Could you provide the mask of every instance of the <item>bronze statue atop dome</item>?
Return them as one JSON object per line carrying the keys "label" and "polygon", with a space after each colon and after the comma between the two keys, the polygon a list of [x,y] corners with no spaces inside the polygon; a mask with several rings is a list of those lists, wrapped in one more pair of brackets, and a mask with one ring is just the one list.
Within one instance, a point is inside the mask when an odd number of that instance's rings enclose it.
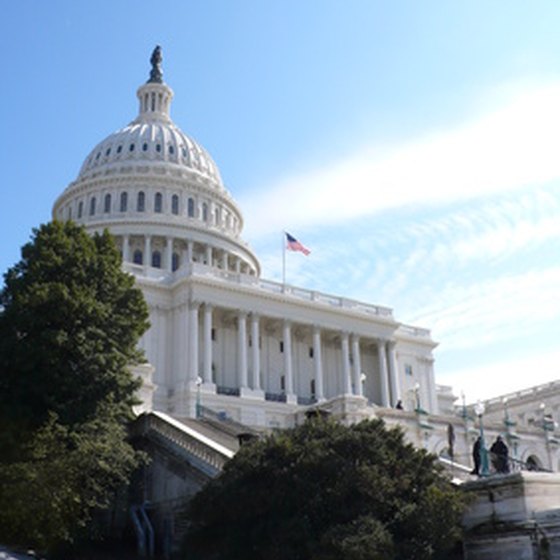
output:
{"label": "bronze statue atop dome", "polygon": [[157,45],[154,50],[151,56],[150,60],[152,67],[150,73],[150,77],[147,83],[163,83],[163,74],[161,69],[162,57],[161,46]]}

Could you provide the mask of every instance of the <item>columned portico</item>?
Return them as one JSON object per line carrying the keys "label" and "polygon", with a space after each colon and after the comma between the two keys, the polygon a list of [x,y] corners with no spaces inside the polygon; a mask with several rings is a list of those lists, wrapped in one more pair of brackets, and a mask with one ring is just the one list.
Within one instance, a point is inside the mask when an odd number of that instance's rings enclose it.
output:
{"label": "columned portico", "polygon": [[386,407],[390,406],[389,388],[388,381],[388,373],[386,353],[386,341],[382,339],[378,339],[376,343],[377,345],[379,366],[381,398],[381,406]]}

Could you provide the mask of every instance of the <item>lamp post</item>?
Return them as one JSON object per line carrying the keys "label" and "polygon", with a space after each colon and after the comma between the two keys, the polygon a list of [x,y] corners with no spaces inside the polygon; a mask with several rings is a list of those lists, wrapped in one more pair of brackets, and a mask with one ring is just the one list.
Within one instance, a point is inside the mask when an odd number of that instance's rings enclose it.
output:
{"label": "lamp post", "polygon": [[479,421],[480,439],[480,446],[479,450],[480,456],[480,467],[479,476],[485,477],[489,475],[489,470],[488,453],[485,442],[484,437],[483,419],[483,415],[485,411],[485,406],[480,400],[475,404],[474,409],[475,413],[478,417]]}
{"label": "lamp post", "polygon": [[199,376],[198,376],[195,383],[197,387],[196,404],[195,412],[197,420],[201,415],[201,386],[203,379]]}
{"label": "lamp post", "polygon": [[555,425],[552,417],[548,417],[545,412],[546,407],[545,403],[541,403],[540,408],[542,415],[542,426],[544,434],[546,448],[549,467],[551,471],[553,470],[552,465],[552,460],[550,444],[550,432],[554,431]]}

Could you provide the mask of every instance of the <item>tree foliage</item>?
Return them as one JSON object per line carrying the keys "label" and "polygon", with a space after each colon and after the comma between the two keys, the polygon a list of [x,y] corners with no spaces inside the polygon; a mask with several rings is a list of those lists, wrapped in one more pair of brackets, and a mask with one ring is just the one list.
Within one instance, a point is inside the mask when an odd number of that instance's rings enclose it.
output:
{"label": "tree foliage", "polygon": [[32,241],[23,247],[21,260],[5,274],[5,284],[0,294],[0,474],[0,539],[7,543],[48,548],[72,538],[78,528],[86,523],[93,508],[105,506],[119,484],[125,482],[139,458],[125,439],[125,422],[130,418],[139,382],[130,373],[130,365],[142,359],[136,344],[148,325],[147,306],[132,277],[121,270],[121,258],[109,232],[89,236],[84,229],[71,222],[52,222],[34,230]]}
{"label": "tree foliage", "polygon": [[464,505],[463,495],[450,484],[437,467],[435,457],[406,443],[400,429],[386,429],[382,420],[370,420],[349,427],[319,419],[243,447],[226,466],[223,473],[195,496],[190,507],[191,527],[185,541],[188,557],[197,560],[230,559],[259,560],[387,560],[396,559],[419,560],[441,558],[460,538],[459,524]]}

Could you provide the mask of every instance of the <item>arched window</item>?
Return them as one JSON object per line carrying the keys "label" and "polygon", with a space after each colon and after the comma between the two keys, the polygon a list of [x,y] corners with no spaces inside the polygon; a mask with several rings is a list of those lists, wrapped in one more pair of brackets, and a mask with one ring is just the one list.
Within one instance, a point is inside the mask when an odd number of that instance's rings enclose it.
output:
{"label": "arched window", "polygon": [[208,221],[208,205],[207,203],[203,203],[202,208],[202,218],[204,222]]}
{"label": "arched window", "polygon": [[195,205],[194,200],[193,198],[189,198],[188,201],[188,216],[190,217],[194,217],[195,215]]}
{"label": "arched window", "polygon": [[68,207],[67,219],[70,220],[72,219],[72,207]]}
{"label": "arched window", "polygon": [[95,214],[96,206],[96,198],[94,197],[93,196],[90,200],[90,207],[89,212],[90,216],[93,216]]}
{"label": "arched window", "polygon": [[214,224],[217,226],[219,226],[220,218],[219,209],[217,208],[215,208],[214,213]]}
{"label": "arched window", "polygon": [[162,203],[163,199],[162,194],[158,192],[158,193],[155,194],[154,205],[154,212],[159,213],[163,212],[162,211]]}
{"label": "arched window", "polygon": [[142,190],[138,193],[137,202],[137,211],[140,212],[144,212],[145,210],[145,194]]}
{"label": "arched window", "polygon": [[109,213],[111,210],[111,194],[106,194],[104,200],[104,211],[105,213]]}
{"label": "arched window", "polygon": [[127,207],[128,197],[127,192],[122,192],[120,198],[120,210],[121,212],[125,212],[127,211]]}
{"label": "arched window", "polygon": [[172,255],[172,271],[176,271],[179,267],[180,265],[180,261],[179,254],[175,252]]}
{"label": "arched window", "polygon": [[179,198],[176,194],[172,196],[172,214],[178,215],[179,213]]}
{"label": "arched window", "polygon": [[80,201],[78,205],[78,218],[82,218],[83,212],[83,201]]}
{"label": "arched window", "polygon": [[135,264],[142,265],[143,263],[143,254],[141,250],[138,249],[134,251],[133,256],[133,263]]}
{"label": "arched window", "polygon": [[152,254],[152,259],[151,266],[155,268],[161,268],[161,253],[158,251],[154,251]]}

